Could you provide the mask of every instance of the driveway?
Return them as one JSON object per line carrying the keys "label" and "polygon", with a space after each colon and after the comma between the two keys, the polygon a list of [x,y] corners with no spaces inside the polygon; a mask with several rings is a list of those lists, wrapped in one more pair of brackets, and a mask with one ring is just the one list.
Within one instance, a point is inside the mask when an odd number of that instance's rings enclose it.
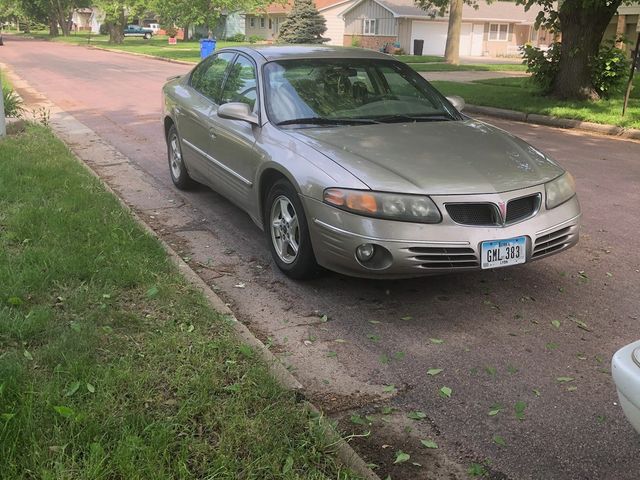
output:
{"label": "driveway", "polygon": [[[640,337],[640,215],[640,143],[509,122],[491,121],[551,154],[575,174],[585,217],[580,245],[562,255],[517,268],[406,281],[364,281],[331,274],[307,283],[290,282],[273,267],[262,235],[245,214],[205,187],[187,194],[176,192],[170,184],[159,118],[161,85],[166,77],[185,72],[188,67],[148,59],[54,43],[22,41],[9,37],[0,49],[1,59],[30,84],[130,157],[140,171],[140,182],[148,186],[133,207],[187,258],[232,307],[239,318],[276,351],[306,388],[305,392],[348,432],[358,434],[351,443],[368,461],[380,465],[379,475],[395,479],[464,478],[471,463],[482,463],[491,478],[582,479],[637,479],[640,468],[640,439],[623,418],[610,376],[609,361],[616,348]],[[411,454],[410,461],[392,466],[399,450]],[[440,447],[434,451],[421,446],[420,439],[434,439]],[[128,182],[112,173],[107,179],[118,189]],[[450,399],[438,393],[443,385],[452,389]],[[438,368],[443,370],[434,376],[427,371]]]}

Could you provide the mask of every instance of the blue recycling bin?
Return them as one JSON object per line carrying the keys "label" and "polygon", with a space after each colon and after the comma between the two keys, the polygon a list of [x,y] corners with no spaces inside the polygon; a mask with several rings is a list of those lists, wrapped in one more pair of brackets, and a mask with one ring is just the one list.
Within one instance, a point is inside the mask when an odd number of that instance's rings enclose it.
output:
{"label": "blue recycling bin", "polygon": [[200,52],[201,60],[211,55],[215,51],[216,43],[216,39],[200,39]]}

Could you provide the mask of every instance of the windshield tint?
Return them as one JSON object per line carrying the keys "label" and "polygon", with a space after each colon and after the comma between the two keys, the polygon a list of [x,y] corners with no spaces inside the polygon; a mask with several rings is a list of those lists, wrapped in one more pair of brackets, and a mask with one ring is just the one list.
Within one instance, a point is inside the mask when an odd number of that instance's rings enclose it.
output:
{"label": "windshield tint", "polygon": [[416,121],[435,121],[460,120],[460,115],[439,92],[434,89],[425,79],[402,63],[390,60],[354,59],[298,59],[269,62],[264,66],[264,74],[267,93],[267,112],[272,123],[283,125],[304,124],[343,125]]}

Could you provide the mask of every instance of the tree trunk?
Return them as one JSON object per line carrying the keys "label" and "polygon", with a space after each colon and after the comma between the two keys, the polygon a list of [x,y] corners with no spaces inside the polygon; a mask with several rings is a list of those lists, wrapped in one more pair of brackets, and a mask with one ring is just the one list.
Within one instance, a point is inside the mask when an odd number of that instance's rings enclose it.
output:
{"label": "tree trunk", "polygon": [[562,4],[559,11],[560,29],[562,33],[561,50],[559,69],[552,90],[553,95],[562,99],[597,99],[598,95],[592,84],[591,77],[591,58],[597,54],[605,31],[622,0],[613,0],[611,4],[607,5],[603,2],[590,2],[590,7],[585,7],[583,0],[565,0]]}
{"label": "tree trunk", "polygon": [[445,53],[445,61],[450,64],[457,65],[459,64],[459,52],[461,28],[462,18],[463,0],[451,0],[450,5],[448,29]]}
{"label": "tree trunk", "polygon": [[189,33],[189,24],[185,24],[185,25],[183,28],[183,41],[187,41],[191,39]]}
{"label": "tree trunk", "polygon": [[121,9],[119,13],[118,20],[113,22],[108,22],[109,38],[109,43],[116,44],[122,44],[124,39],[124,28],[126,21],[124,13],[124,9]]}
{"label": "tree trunk", "polygon": [[58,23],[55,17],[51,16],[49,19],[49,35],[52,36],[58,36],[59,34]]}

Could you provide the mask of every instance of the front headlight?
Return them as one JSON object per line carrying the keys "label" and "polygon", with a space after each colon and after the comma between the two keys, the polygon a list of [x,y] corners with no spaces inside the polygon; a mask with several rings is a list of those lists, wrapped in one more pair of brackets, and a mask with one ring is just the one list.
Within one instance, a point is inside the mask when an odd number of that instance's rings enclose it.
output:
{"label": "front headlight", "polygon": [[565,172],[563,175],[550,182],[545,184],[546,198],[546,209],[552,209],[564,203],[575,195],[575,181],[573,177],[569,172]]}
{"label": "front headlight", "polygon": [[423,223],[439,223],[442,217],[435,203],[428,196],[398,194],[379,192],[341,189],[343,188],[329,188],[324,191],[324,202],[343,210],[362,215],[384,219]]}

